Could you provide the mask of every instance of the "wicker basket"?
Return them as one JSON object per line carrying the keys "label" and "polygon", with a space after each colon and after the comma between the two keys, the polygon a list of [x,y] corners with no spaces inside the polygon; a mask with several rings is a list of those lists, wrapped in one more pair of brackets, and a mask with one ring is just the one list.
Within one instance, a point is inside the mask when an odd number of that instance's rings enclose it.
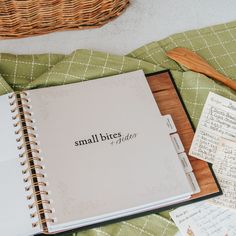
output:
{"label": "wicker basket", "polygon": [[66,30],[82,29],[102,26],[103,25],[121,14],[128,4],[130,0],[0,0],[0,38],[16,38],[43,34],[55,31]]}

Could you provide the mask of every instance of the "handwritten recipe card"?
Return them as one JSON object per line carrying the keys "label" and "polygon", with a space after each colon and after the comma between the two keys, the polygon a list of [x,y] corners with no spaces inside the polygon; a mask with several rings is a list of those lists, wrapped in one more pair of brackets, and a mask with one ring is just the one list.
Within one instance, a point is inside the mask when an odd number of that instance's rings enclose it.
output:
{"label": "handwritten recipe card", "polygon": [[210,204],[206,202],[200,202],[190,205],[181,207],[169,213],[170,214],[175,223],[181,232],[185,236],[236,236],[236,214],[232,210],[226,209]]}
{"label": "handwritten recipe card", "polygon": [[197,130],[195,134],[189,154],[193,156],[211,163],[213,163],[217,151],[217,147],[220,141],[220,138],[224,137],[223,138],[236,140],[236,102],[211,92],[210,92],[207,99],[205,104],[203,110],[198,126]]}
{"label": "handwritten recipe card", "polygon": [[211,202],[221,206],[230,208],[236,210],[236,146],[236,142],[229,140],[225,139],[221,139],[219,145],[218,144],[216,155],[214,159],[213,166],[216,175],[223,192],[223,195],[212,199]]}

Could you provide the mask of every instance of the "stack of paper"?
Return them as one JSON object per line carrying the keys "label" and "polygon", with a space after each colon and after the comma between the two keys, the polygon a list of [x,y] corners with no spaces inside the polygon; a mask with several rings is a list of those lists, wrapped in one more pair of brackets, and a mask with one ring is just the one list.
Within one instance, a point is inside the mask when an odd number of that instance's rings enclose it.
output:
{"label": "stack of paper", "polygon": [[200,159],[204,160],[213,164],[213,168],[223,192],[223,195],[212,199],[207,202],[202,202],[179,208],[171,212],[171,216],[183,235],[194,236],[236,236],[236,176],[236,102],[216,94],[210,92],[205,104],[190,150],[190,155]]}
{"label": "stack of paper", "polygon": [[210,92],[206,101],[193,141],[190,151],[190,155],[209,162],[213,164],[213,168],[215,171],[216,176],[223,191],[223,195],[212,200],[210,200],[214,203],[222,206],[236,209],[236,102],[216,94]]}

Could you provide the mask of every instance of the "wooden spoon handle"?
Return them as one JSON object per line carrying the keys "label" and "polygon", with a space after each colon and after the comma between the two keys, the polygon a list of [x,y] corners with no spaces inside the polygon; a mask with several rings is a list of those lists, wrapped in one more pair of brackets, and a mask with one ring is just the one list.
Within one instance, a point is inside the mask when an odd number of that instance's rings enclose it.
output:
{"label": "wooden spoon handle", "polygon": [[231,79],[230,79],[218,72],[211,66],[201,57],[188,49],[184,48],[174,48],[166,53],[166,55],[180,64],[184,65],[184,66],[193,71],[201,73],[218,81],[219,81],[232,89],[236,91],[236,82]]}

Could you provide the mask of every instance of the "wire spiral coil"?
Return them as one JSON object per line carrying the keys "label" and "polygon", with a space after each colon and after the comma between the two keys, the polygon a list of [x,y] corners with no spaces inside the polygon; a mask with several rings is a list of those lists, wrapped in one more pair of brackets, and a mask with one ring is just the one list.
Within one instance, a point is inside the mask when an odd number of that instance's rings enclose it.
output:
{"label": "wire spiral coil", "polygon": [[27,193],[27,199],[29,202],[28,207],[30,211],[30,216],[32,219],[32,227],[36,227],[38,226],[42,228],[44,232],[48,232],[48,223],[54,223],[55,220],[50,216],[53,212],[50,206],[51,202],[49,198],[49,193],[47,189],[47,182],[45,181],[45,177],[44,168],[42,164],[42,158],[40,155],[40,149],[38,144],[36,131],[34,125],[34,121],[32,117],[30,102],[27,92],[19,92],[17,93],[12,93],[9,97],[12,115],[12,119],[14,122],[13,126],[15,127],[16,141],[18,145],[20,164],[22,167],[23,180],[25,184],[25,190]]}

